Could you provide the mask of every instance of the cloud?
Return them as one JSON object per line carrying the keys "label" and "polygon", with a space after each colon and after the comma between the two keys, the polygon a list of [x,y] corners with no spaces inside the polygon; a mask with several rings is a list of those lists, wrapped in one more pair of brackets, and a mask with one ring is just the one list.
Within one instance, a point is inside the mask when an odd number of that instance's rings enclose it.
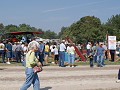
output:
{"label": "cloud", "polygon": [[59,11],[60,10],[64,10],[66,8],[59,8],[57,9],[53,9],[44,11],[43,13],[52,12]]}
{"label": "cloud", "polygon": [[54,12],[67,9],[78,7],[82,6],[86,6],[96,4],[104,2],[105,0],[102,1],[94,2],[83,4],[79,4],[68,7],[60,8],[47,10],[43,11],[43,13]]}

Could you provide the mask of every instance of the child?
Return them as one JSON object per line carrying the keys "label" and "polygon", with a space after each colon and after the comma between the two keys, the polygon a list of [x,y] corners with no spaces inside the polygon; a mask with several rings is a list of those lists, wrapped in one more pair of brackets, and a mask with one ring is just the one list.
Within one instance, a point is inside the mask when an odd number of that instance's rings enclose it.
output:
{"label": "child", "polygon": [[54,49],[54,60],[55,64],[57,64],[59,59],[59,57],[58,48],[56,46]]}
{"label": "child", "polygon": [[90,67],[91,67],[95,66],[93,64],[93,54],[91,52],[90,55],[88,57],[90,60]]}

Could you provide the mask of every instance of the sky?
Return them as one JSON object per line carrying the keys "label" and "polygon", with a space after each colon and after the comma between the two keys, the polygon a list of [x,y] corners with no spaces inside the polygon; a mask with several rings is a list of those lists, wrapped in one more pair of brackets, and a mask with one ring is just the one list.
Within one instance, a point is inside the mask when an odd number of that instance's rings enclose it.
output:
{"label": "sky", "polygon": [[3,23],[5,26],[11,24],[15,25],[24,24],[22,23],[27,24],[33,27],[39,28],[43,30],[49,30],[53,31],[57,33],[60,32],[62,27],[67,27],[76,22],[81,18],[85,16],[94,16],[98,18],[100,18],[101,22],[103,23],[107,22],[108,18],[111,18],[112,15],[120,14],[120,0],[0,0],[0,23]]}

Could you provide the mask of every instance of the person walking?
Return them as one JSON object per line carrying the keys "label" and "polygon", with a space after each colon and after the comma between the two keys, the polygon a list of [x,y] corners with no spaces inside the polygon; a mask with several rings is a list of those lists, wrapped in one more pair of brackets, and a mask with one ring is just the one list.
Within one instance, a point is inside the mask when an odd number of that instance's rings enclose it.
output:
{"label": "person walking", "polygon": [[104,52],[106,50],[101,46],[103,46],[102,42],[99,47],[96,48],[97,61],[98,67],[103,67]]}
{"label": "person walking", "polygon": [[42,66],[42,65],[36,57],[35,55],[35,51],[36,51],[38,47],[37,47],[36,43],[32,42],[33,43],[29,44],[29,51],[26,55],[26,68],[25,69],[26,79],[24,83],[20,89],[21,90],[27,90],[31,85],[32,83],[33,85],[33,89],[36,90],[40,90],[40,83],[37,73],[35,73],[33,67],[37,65],[38,66]]}

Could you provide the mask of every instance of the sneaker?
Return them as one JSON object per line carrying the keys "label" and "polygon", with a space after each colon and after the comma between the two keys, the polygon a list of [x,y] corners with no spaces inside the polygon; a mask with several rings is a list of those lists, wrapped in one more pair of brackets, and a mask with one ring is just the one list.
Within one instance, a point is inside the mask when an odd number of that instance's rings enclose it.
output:
{"label": "sneaker", "polygon": [[55,62],[50,62],[53,64],[55,64]]}
{"label": "sneaker", "polygon": [[120,83],[120,80],[117,80],[116,83]]}
{"label": "sneaker", "polygon": [[12,64],[10,62],[6,62],[8,64]]}
{"label": "sneaker", "polygon": [[72,67],[74,67],[73,65]]}

